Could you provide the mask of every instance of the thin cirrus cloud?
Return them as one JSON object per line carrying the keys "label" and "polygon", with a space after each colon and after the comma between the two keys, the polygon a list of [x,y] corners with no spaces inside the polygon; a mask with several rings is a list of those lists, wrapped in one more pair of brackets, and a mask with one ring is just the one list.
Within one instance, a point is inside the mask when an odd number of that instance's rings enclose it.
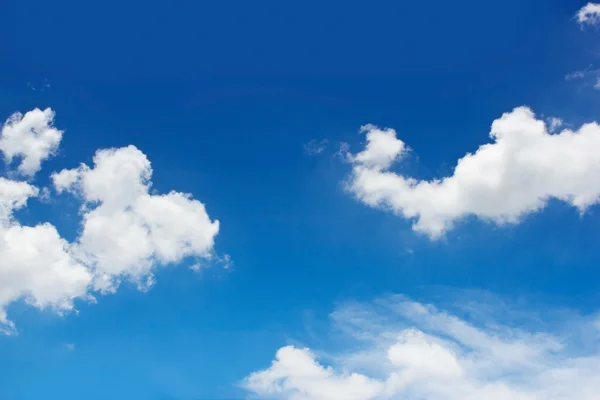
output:
{"label": "thin cirrus cloud", "polygon": [[[558,316],[548,311],[543,316],[528,310],[518,310],[521,321],[545,321],[544,328],[527,328],[527,324],[520,323],[518,328],[489,316],[506,314],[494,305],[486,304],[486,312],[481,302],[461,310],[461,315],[470,314],[469,321],[430,305],[417,302],[402,296],[390,296],[369,304],[345,304],[332,313],[333,332],[342,333],[343,337],[335,336],[336,343],[347,344],[349,351],[335,352],[325,351],[328,366],[311,349],[292,346],[280,348],[270,366],[250,374],[241,384],[248,392],[262,399],[301,400],[416,400],[420,399],[437,400],[551,400],[568,399],[595,400],[600,387],[600,335],[597,316],[584,316],[562,310]],[[565,326],[555,324],[557,320],[563,321]]]}
{"label": "thin cirrus cloud", "polygon": [[543,209],[550,198],[558,199],[576,208],[582,213],[600,200],[600,181],[596,178],[600,173],[600,126],[595,122],[582,125],[578,130],[565,129],[553,134],[548,131],[557,126],[548,126],[527,107],[518,107],[492,122],[490,137],[493,142],[480,146],[475,153],[468,153],[457,161],[453,174],[444,178],[427,181],[404,176],[389,170],[393,164],[402,160],[409,150],[393,129],[381,129],[372,125],[363,126],[367,141],[366,147],[357,154],[347,153],[347,159],[352,165],[352,172],[347,183],[347,190],[363,203],[369,206],[388,210],[400,216],[414,221],[413,229],[435,239],[440,237],[455,226],[457,221],[470,216],[499,224],[518,223],[523,216]]}
{"label": "thin cirrus cloud", "polygon": [[[60,313],[72,310],[76,299],[93,299],[94,293],[114,292],[123,279],[129,279],[146,288],[152,281],[152,268],[178,262],[189,256],[208,258],[212,256],[214,239],[219,230],[219,223],[210,219],[203,204],[187,194],[173,191],[163,195],[150,194],[152,168],[149,161],[143,153],[132,145],[124,148],[97,150],[93,168],[83,164],[74,169],[61,171],[52,175],[55,190],[72,192],[82,200],[81,216],[82,232],[74,242],[69,242],[60,235],[55,226],[46,222],[31,226],[23,226],[15,216],[14,212],[27,206],[28,201],[44,193],[29,182],[0,177],[0,331],[8,334],[16,332],[14,323],[7,318],[6,307],[13,302],[24,299],[27,303],[41,309],[52,309]],[[23,115],[17,113],[10,117],[4,125],[0,134],[0,149],[9,163],[15,155],[22,159],[17,170],[31,179],[40,168],[40,163],[56,152],[63,133],[53,126],[54,112],[50,109],[43,110],[35,109]]]}

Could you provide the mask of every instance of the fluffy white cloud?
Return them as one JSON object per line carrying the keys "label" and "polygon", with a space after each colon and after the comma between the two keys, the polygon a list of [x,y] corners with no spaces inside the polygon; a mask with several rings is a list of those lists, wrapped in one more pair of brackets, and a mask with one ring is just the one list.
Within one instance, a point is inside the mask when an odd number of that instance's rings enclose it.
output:
{"label": "fluffy white cloud", "polygon": [[120,279],[126,277],[140,282],[140,278],[147,278],[153,266],[177,262],[188,256],[209,257],[219,228],[219,221],[211,221],[203,204],[186,194],[173,191],[163,195],[153,195],[149,193],[152,173],[150,163],[144,154],[133,145],[124,148],[101,150],[96,153],[93,168],[83,165],[76,169],[60,171],[52,176],[57,191],[67,190],[78,194],[84,199],[83,228],[82,233],[74,247],[74,253],[95,271],[95,288],[102,290],[114,290]]}
{"label": "fluffy white cloud", "polygon": [[[396,295],[368,305],[345,305],[332,314],[335,330],[345,332],[352,351],[335,355],[328,353],[332,366],[322,366],[310,350],[288,346],[279,350],[271,366],[248,376],[242,384],[248,391],[262,398],[301,400],[370,400],[381,399],[414,400],[424,399],[433,400],[560,400],[567,399],[590,400],[595,399],[600,388],[600,334],[594,324],[595,318],[562,313],[559,320],[564,320],[565,326],[549,325],[555,328],[542,331],[529,329],[523,324],[516,328],[488,318],[479,313],[471,314],[475,321],[469,322],[437,309]],[[526,316],[539,321],[539,313],[521,312],[521,317]]]}
{"label": "fluffy white cloud", "polygon": [[[0,307],[4,307],[13,301],[23,298],[30,304],[41,309],[51,307],[58,311],[71,310],[73,306],[73,299],[85,297],[92,278],[91,272],[83,265],[74,259],[69,252],[69,243],[61,237],[53,225],[47,223],[31,227],[15,224],[0,229]],[[0,317],[0,323],[6,325],[12,325],[9,321]]]}
{"label": "fluffy white cloud", "polygon": [[19,182],[0,177],[0,223],[4,226],[8,225],[12,218],[13,211],[24,206],[29,198],[38,194],[38,189],[35,187],[25,182]]}
{"label": "fluffy white cloud", "polygon": [[578,21],[582,26],[586,24],[593,25],[597,24],[600,20],[600,4],[590,2],[583,7],[577,12],[576,16]]}
{"label": "fluffy white cloud", "polygon": [[[203,204],[183,193],[173,192],[162,195],[149,195],[151,172],[150,163],[144,154],[134,147],[98,151],[94,159],[94,169],[85,165],[53,175],[54,186],[60,191],[67,190],[80,194],[84,202],[82,209],[83,229],[76,241],[71,243],[61,237],[56,228],[47,222],[32,226],[23,226],[15,216],[15,211],[25,207],[28,200],[45,193],[29,183],[0,177],[0,332],[12,333],[16,330],[6,313],[7,305],[20,299],[40,309],[50,308],[60,313],[73,309],[74,299],[91,299],[95,291],[114,291],[121,279],[130,279],[148,286],[152,281],[152,267],[177,262],[188,256],[210,258],[219,225],[218,221],[211,222]],[[0,149],[9,161],[15,156],[21,156],[20,172],[31,177],[40,167],[40,162],[54,153],[60,141],[62,133],[51,126],[54,113],[50,108],[42,112],[36,109],[23,115],[15,113],[4,125],[0,139]]]}
{"label": "fluffy white cloud", "polygon": [[13,323],[8,320],[5,310],[6,306],[16,300],[25,298],[28,303],[40,308],[51,307],[59,311],[72,309],[74,298],[85,296],[92,276],[88,269],[70,255],[70,245],[59,235],[54,226],[47,223],[30,227],[21,225],[14,219],[13,212],[25,206],[28,198],[38,195],[38,189],[28,183],[13,181],[0,177],[0,331],[11,333],[14,329]]}
{"label": "fluffy white cloud", "polygon": [[354,168],[346,188],[361,201],[369,206],[387,209],[405,218],[414,219],[413,229],[436,239],[452,228],[456,221],[468,216],[475,216],[481,219],[498,223],[517,223],[523,215],[541,210],[550,198],[559,199],[583,211],[600,200],[600,181],[596,178],[600,173],[600,126],[596,123],[585,124],[576,131],[566,129],[556,134],[550,134],[543,120],[537,119],[532,111],[525,107],[518,107],[493,122],[490,135],[493,142],[481,146],[474,154],[468,153],[458,161],[452,176],[430,181],[418,180],[389,171],[392,164],[402,159],[407,150],[403,141],[398,139],[393,129],[379,129],[369,124],[362,129],[366,131],[367,146],[361,153],[347,155]]}
{"label": "fluffy white cloud", "polygon": [[330,367],[325,368],[315,361],[315,356],[307,349],[299,349],[292,346],[288,346],[277,350],[276,359],[269,369],[257,372],[249,376],[245,382],[248,389],[262,396],[275,395],[282,398],[296,400],[308,400],[312,399],[329,400],[365,400],[372,399],[383,391],[385,385],[378,381],[357,373],[337,373]]}
{"label": "fluffy white cloud", "polygon": [[[22,226],[14,217],[14,212],[26,206],[28,199],[38,196],[40,191],[34,186],[26,182],[11,180],[0,176],[0,331],[9,334],[14,333],[14,325],[7,317],[6,306],[12,302],[21,299],[38,308],[52,308],[59,312],[73,309],[73,299],[86,296],[92,277],[90,271],[70,254],[70,244],[61,237],[53,225],[45,223],[34,226]],[[63,133],[52,126],[54,113],[51,109],[42,110],[36,109],[25,114],[15,113],[4,123],[0,136],[0,150],[9,164],[16,157],[20,157],[19,172],[31,178],[40,168],[40,164],[57,150]]]}
{"label": "fluffy white cloud", "polygon": [[8,163],[12,162],[15,157],[20,157],[20,162],[17,170],[22,174],[28,176],[33,176],[36,172],[40,170],[41,162],[53,155],[58,148],[62,137],[63,132],[53,127],[54,113],[50,108],[43,110],[37,109],[28,112],[24,115],[17,113],[13,114],[5,123],[0,133],[0,149]]}

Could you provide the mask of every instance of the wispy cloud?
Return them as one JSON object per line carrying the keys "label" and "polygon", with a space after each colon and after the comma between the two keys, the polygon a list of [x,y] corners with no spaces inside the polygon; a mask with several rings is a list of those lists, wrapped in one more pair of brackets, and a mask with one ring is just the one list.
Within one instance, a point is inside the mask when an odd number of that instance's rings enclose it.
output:
{"label": "wispy cloud", "polygon": [[314,139],[303,145],[304,152],[309,155],[314,155],[319,154],[325,150],[328,144],[328,139],[316,140],[318,139]]}
{"label": "wispy cloud", "polygon": [[585,77],[589,72],[593,72],[589,69],[584,70],[576,71],[570,73],[565,76],[565,80],[570,81],[570,80],[581,79]]}
{"label": "wispy cloud", "polygon": [[600,69],[595,68],[594,69],[592,64],[590,64],[586,69],[574,71],[565,75],[565,80],[569,81],[583,79],[587,77],[594,76],[598,76],[599,73],[600,75]]}
{"label": "wispy cloud", "polygon": [[600,388],[600,334],[596,315],[584,316],[575,312],[552,310],[537,311],[501,306],[500,302],[482,303],[479,297],[450,308],[454,312],[444,311],[433,305],[417,302],[403,296],[390,296],[368,304],[352,303],[343,305],[331,314],[333,332],[343,332],[342,343],[348,343],[348,350],[328,355],[318,362],[318,353],[306,348],[287,346],[279,349],[271,366],[250,374],[242,383],[247,390],[261,398],[297,400],[372,400],[376,399],[429,400],[561,400],[565,399],[594,400]]}

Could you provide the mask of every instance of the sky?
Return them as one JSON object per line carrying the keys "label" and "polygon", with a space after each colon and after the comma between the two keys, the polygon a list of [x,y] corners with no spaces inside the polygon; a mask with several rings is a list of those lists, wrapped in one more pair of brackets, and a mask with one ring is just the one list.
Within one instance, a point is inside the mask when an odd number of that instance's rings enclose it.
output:
{"label": "sky", "polygon": [[499,5],[471,0],[415,2],[116,2],[7,0],[0,5],[0,399],[301,400],[593,400],[600,389],[600,207],[600,4],[574,0],[508,0]]}

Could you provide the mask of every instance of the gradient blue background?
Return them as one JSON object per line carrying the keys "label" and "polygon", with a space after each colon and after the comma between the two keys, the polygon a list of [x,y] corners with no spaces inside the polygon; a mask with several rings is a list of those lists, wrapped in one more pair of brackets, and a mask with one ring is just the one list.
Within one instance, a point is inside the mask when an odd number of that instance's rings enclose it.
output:
{"label": "gradient blue background", "polygon": [[[154,189],[187,191],[206,204],[210,215],[222,221],[216,250],[230,254],[235,264],[229,271],[214,267],[195,274],[184,266],[157,271],[157,285],[146,294],[124,284],[117,294],[99,298],[98,304],[77,303],[80,313],[61,317],[16,303],[8,310],[21,335],[0,338],[0,399],[228,399],[244,397],[235,384],[250,372],[268,365],[276,349],[291,340],[300,340],[340,301],[397,293],[418,296],[436,286],[485,289],[506,296],[535,296],[550,304],[589,310],[598,308],[600,215],[596,206],[581,219],[575,210],[557,202],[517,226],[501,228],[470,220],[438,243],[413,234],[407,221],[361,206],[341,189],[350,167],[333,156],[340,141],[360,149],[359,127],[367,122],[394,128],[414,152],[401,171],[421,179],[449,175],[457,159],[488,141],[490,122],[515,106],[530,105],[539,115],[557,116],[575,125],[598,118],[599,92],[565,80],[565,74],[591,65],[598,55],[597,31],[582,32],[572,17],[584,1],[554,0],[379,2],[105,1],[101,2],[4,0],[0,6],[0,118],[36,107],[51,107],[57,112],[56,125],[66,131],[59,155],[45,163],[38,179],[43,183],[51,171],[91,161],[95,149],[135,144],[152,160]],[[51,220],[68,236],[77,233],[76,205],[63,200],[33,205],[21,215],[24,221]],[[305,142],[327,137],[329,145],[320,155],[308,156],[302,151]]]}

